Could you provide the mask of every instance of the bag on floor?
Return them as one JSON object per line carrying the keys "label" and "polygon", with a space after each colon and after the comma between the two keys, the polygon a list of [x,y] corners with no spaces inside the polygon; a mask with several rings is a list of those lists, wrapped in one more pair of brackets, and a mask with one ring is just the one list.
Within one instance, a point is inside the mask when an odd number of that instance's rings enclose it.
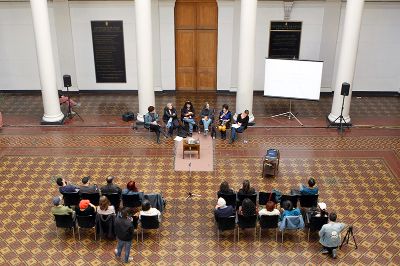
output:
{"label": "bag on floor", "polygon": [[178,129],[178,136],[184,138],[186,138],[188,135],[187,131],[183,128],[185,127],[180,126]]}
{"label": "bag on floor", "polygon": [[135,117],[133,112],[127,112],[122,115],[122,120],[126,122],[131,121],[133,121]]}

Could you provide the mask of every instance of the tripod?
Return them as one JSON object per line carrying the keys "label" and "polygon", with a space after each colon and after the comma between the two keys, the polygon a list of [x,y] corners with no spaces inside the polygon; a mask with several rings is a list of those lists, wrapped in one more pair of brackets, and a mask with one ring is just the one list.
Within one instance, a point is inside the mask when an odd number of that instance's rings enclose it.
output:
{"label": "tripod", "polygon": [[349,227],[342,242],[340,246],[340,250],[341,249],[344,243],[349,244],[349,242],[350,236],[351,236],[355,245],[355,249],[357,249],[358,248],[355,237],[353,233],[353,226],[349,226]]}
{"label": "tripod", "polygon": [[[337,127],[338,130],[340,130],[340,134],[342,135],[344,130],[344,126],[346,126],[349,130],[349,124],[347,124],[343,116],[344,104],[345,99],[346,95],[343,95],[343,98],[342,103],[340,116],[338,117],[332,122],[328,126],[328,128],[335,127]],[[335,122],[339,119],[339,123]]]}
{"label": "tripod", "polygon": [[186,200],[190,198],[197,197],[201,197],[201,195],[192,193],[192,178],[191,167],[192,163],[191,158],[191,148],[189,145],[189,165],[188,163],[189,171],[189,182],[190,188],[187,194]]}
{"label": "tripod", "polygon": [[301,122],[292,112],[291,105],[292,107],[291,100],[289,100],[289,111],[284,113],[279,114],[271,116],[269,117],[272,118],[280,116],[287,116],[289,120],[290,119],[293,117],[302,127],[304,125]]}
{"label": "tripod", "polygon": [[83,118],[80,116],[78,112],[74,111],[74,114],[73,112],[70,99],[69,87],[67,85],[66,87],[67,91],[68,111],[66,115],[66,117],[72,119],[75,114],[80,118],[82,122],[84,122]]}

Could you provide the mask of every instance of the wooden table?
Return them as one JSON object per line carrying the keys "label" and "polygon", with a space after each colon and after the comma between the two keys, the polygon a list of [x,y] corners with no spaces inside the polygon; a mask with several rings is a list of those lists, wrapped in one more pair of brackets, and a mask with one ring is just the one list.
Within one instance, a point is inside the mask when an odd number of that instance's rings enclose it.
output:
{"label": "wooden table", "polygon": [[197,151],[198,153],[198,159],[200,159],[200,143],[194,144],[189,144],[187,140],[185,140],[187,139],[183,140],[183,158],[184,160],[185,152],[186,151]]}

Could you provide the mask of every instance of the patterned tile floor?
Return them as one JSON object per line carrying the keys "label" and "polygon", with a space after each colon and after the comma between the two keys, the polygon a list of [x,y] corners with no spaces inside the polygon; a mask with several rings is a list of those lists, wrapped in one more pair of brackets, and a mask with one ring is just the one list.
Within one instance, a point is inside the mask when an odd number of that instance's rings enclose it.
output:
{"label": "patterned tile floor", "polygon": [[[30,104],[16,96],[7,96],[6,105],[0,107],[14,123],[0,130],[0,175],[2,184],[0,188],[0,265],[119,265],[113,255],[114,241],[94,241],[92,232],[85,232],[81,241],[74,240],[68,231],[56,237],[54,223],[50,214],[51,198],[57,194],[57,188],[51,178],[55,176],[62,176],[77,184],[83,175],[91,175],[94,183],[101,184],[108,175],[117,176],[116,182],[122,186],[130,179],[136,180],[140,188],[146,192],[161,191],[168,201],[167,209],[163,216],[162,229],[159,238],[153,233],[146,234],[144,244],[134,244],[131,253],[134,257],[134,262],[141,265],[317,265],[400,265],[399,183],[400,171],[400,136],[398,126],[399,111],[398,98],[362,98],[367,104],[380,106],[371,111],[361,103],[354,116],[371,116],[386,113],[378,117],[382,127],[354,128],[347,130],[342,138],[335,129],[315,128],[249,128],[246,134],[247,144],[240,142],[230,145],[218,138],[215,142],[215,171],[210,173],[194,172],[191,181],[188,172],[173,172],[173,154],[174,144],[171,139],[165,140],[158,146],[154,141],[154,137],[143,130],[133,131],[128,127],[93,127],[83,123],[76,127],[23,127],[18,115],[23,113],[40,114],[33,106],[40,107],[40,97],[28,94]],[[273,234],[264,232],[260,242],[255,241],[250,231],[242,235],[239,242],[234,243],[232,236],[228,234],[217,242],[211,210],[216,202],[216,192],[221,181],[226,180],[237,190],[243,179],[249,179],[258,191],[268,191],[274,188],[286,192],[311,176],[316,177],[320,190],[320,200],[327,203],[329,210],[337,212],[340,220],[353,225],[359,247],[356,251],[351,244],[343,247],[335,260],[319,253],[320,246],[316,234],[308,242],[306,232],[301,232],[300,237],[287,233],[283,244],[275,242]],[[261,158],[266,149],[271,147],[279,148],[281,152],[280,172],[276,178],[261,178]],[[104,113],[113,110],[115,116],[123,110],[113,106],[116,101],[115,97],[91,97],[81,95],[91,104],[105,107],[103,113],[91,113],[98,120],[102,120]],[[262,97],[254,97],[260,118],[281,109],[278,101],[275,109],[263,109],[266,100]],[[307,109],[310,119],[326,112],[327,107],[320,103],[316,107]],[[190,190],[203,196],[199,198],[185,200],[186,194]],[[214,95],[213,100],[219,104],[226,96]],[[184,102],[186,96],[172,95],[177,102]],[[157,102],[164,102],[167,96],[157,96]],[[118,102],[130,102],[122,96]],[[84,113],[92,111],[89,107]]]}

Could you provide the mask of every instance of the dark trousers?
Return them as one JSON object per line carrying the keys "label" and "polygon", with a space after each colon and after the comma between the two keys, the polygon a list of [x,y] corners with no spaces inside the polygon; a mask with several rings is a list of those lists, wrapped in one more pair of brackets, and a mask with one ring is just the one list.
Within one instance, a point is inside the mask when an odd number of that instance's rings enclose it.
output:
{"label": "dark trousers", "polygon": [[150,124],[150,130],[155,132],[157,136],[157,139],[159,139],[161,131],[162,131],[160,126],[158,125],[156,125]]}

